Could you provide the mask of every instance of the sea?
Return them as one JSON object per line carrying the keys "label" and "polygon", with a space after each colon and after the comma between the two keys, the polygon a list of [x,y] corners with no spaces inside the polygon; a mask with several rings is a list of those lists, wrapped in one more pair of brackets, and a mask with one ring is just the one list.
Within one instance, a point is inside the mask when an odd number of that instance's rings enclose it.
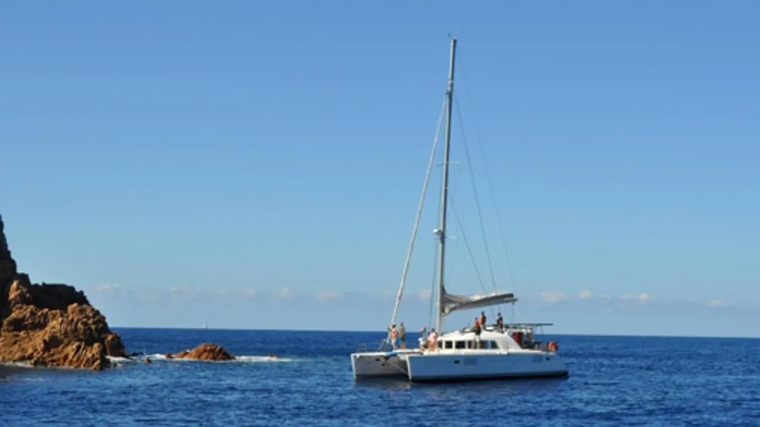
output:
{"label": "sea", "polygon": [[[403,380],[353,381],[349,356],[359,343],[377,347],[384,333],[352,332],[154,329],[123,329],[118,329],[129,352],[145,352],[153,362],[117,360],[117,368],[100,372],[61,369],[42,369],[5,365],[0,368],[0,426],[494,426],[760,426],[760,339],[589,336],[557,335],[543,337],[556,340],[571,372],[565,379],[508,380],[426,385],[411,384]],[[160,355],[179,352],[205,342],[218,343],[240,358],[231,362],[207,362],[168,360]]]}

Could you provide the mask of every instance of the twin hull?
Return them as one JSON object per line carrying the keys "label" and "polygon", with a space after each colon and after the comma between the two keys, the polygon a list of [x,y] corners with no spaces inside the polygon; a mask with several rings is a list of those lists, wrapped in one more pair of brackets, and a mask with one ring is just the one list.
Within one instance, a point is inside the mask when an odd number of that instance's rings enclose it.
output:
{"label": "twin hull", "polygon": [[475,380],[484,379],[537,377],[553,377],[566,376],[568,372],[564,361],[555,353],[538,351],[479,353],[475,352],[459,353],[388,353],[384,352],[362,353],[355,353],[351,355],[354,378],[391,377],[405,377],[414,382]]}

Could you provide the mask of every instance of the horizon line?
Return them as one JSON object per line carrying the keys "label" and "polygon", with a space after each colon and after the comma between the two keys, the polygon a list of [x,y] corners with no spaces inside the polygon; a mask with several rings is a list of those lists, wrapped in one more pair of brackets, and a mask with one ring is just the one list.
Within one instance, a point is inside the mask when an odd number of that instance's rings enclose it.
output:
{"label": "horizon line", "polygon": [[[223,328],[181,327],[141,326],[111,326],[110,328],[114,330],[119,329],[158,330],[208,331],[237,331],[272,332],[315,332],[360,333],[375,333],[382,334],[386,332],[382,330],[366,330],[318,329],[296,329],[274,328]],[[544,333],[540,335],[572,336],[585,337],[607,337],[640,338],[692,338],[715,339],[760,339],[760,335],[752,336],[725,336],[703,335],[670,335],[666,334],[658,335],[632,334],[611,334],[571,333]],[[409,332],[414,334],[419,332]]]}

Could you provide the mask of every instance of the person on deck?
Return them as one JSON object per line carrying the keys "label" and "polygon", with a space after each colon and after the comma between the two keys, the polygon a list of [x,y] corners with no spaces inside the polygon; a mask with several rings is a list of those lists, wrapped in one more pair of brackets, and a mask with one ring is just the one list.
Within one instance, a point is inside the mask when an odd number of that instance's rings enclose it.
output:
{"label": "person on deck", "polygon": [[480,321],[481,328],[485,328],[486,326],[486,320],[487,320],[486,316],[484,312],[481,312]]}
{"label": "person on deck", "polygon": [[478,318],[475,318],[474,321],[473,327],[473,331],[475,335],[475,342],[476,348],[480,348],[480,337],[482,329],[481,324]]}
{"label": "person on deck", "polygon": [[420,332],[420,336],[419,341],[420,349],[423,350],[426,348],[427,336],[428,336],[426,327],[423,327]]}
{"label": "person on deck", "polygon": [[397,350],[396,340],[397,342],[398,332],[394,323],[391,326],[390,335],[390,339],[392,346],[393,350]]}
{"label": "person on deck", "polygon": [[496,325],[499,331],[503,333],[504,327],[503,319],[501,313],[498,313],[498,315]]}
{"label": "person on deck", "polygon": [[406,349],[406,330],[403,322],[401,322],[400,325],[399,333],[400,347],[402,349]]}
{"label": "person on deck", "polygon": [[436,350],[437,346],[437,335],[435,329],[436,328],[431,328],[431,331],[427,338],[428,342],[428,346],[427,347],[428,351],[432,351]]}

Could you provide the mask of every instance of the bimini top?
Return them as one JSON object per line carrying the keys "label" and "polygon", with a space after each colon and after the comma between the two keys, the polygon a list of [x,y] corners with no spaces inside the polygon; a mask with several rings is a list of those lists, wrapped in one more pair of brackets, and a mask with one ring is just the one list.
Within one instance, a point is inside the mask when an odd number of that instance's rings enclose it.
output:
{"label": "bimini top", "polygon": [[446,315],[458,310],[462,310],[471,309],[507,303],[512,303],[518,301],[513,293],[499,293],[495,292],[488,295],[477,295],[473,296],[455,295],[447,293],[444,288],[442,291],[443,295],[443,304],[442,313]]}

